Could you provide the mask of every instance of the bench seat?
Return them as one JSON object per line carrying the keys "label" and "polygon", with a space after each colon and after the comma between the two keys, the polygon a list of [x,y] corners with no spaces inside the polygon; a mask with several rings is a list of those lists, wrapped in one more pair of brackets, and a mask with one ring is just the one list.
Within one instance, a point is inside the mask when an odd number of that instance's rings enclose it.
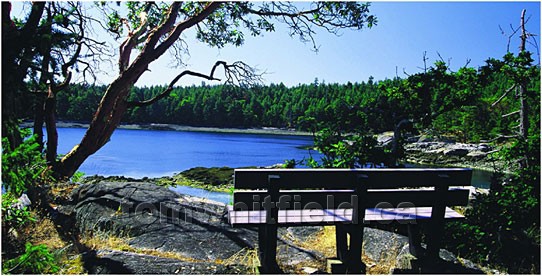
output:
{"label": "bench seat", "polygon": [[[278,210],[278,222],[279,226],[297,226],[301,224],[306,225],[334,225],[339,223],[352,224],[352,209],[307,209],[305,210]],[[410,208],[369,208],[365,210],[365,223],[377,222],[382,223],[395,221],[399,223],[414,223],[418,220],[431,219],[432,207],[414,207]],[[267,211],[263,210],[259,211],[234,211],[232,206],[228,204],[228,221],[234,227],[244,227],[253,225],[266,224]],[[446,206],[445,217],[446,220],[454,220],[463,219],[464,216],[450,208]]]}

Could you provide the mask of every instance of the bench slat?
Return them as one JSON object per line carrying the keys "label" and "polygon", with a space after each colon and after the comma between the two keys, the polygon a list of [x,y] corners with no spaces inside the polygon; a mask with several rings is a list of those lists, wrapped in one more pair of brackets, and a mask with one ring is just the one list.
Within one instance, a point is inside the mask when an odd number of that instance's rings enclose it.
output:
{"label": "bench slat", "polygon": [[[293,226],[302,224],[323,225],[338,224],[342,223],[347,224],[351,223],[352,219],[352,209],[315,209],[311,210],[280,210],[278,213],[278,222],[280,226]],[[365,216],[366,223],[383,223],[396,221],[406,223],[427,220],[431,218],[432,207],[417,207],[415,208],[372,208],[366,209]],[[228,206],[228,218],[230,223],[234,226],[246,226],[262,224],[266,224],[266,211],[233,211],[233,206]],[[465,217],[447,206],[445,214],[445,219],[461,219]]]}
{"label": "bench slat", "polygon": [[[288,190],[280,192],[279,202],[282,202],[281,209],[326,209],[351,208],[355,201],[354,191],[350,190]],[[383,207],[380,203],[386,203],[392,205],[388,207],[396,207],[402,203],[408,203],[416,207],[428,207],[434,205],[435,193],[431,190],[368,190],[367,200],[364,204],[368,207]],[[267,195],[265,191],[234,191],[234,199],[236,210],[257,210],[262,209],[261,204]],[[444,196],[445,205],[452,206],[466,206],[468,203],[469,193],[469,189],[454,189],[447,191],[445,198]],[[253,203],[257,203],[255,208]]]}
{"label": "bench slat", "polygon": [[[338,189],[353,188],[356,182],[357,175],[367,175],[366,185],[372,189],[382,189],[406,187],[426,187],[438,185],[461,186],[471,186],[472,169],[456,168],[406,168],[404,169],[235,169],[235,183],[234,185],[236,189],[268,189],[268,175],[276,175],[280,176],[279,184],[281,189]],[[447,175],[447,178],[438,177],[442,175]]]}

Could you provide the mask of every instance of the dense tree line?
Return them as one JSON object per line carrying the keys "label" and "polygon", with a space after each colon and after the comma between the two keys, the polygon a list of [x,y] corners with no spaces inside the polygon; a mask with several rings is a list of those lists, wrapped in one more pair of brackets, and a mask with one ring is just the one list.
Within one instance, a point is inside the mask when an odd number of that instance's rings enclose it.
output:
{"label": "dense tree line", "polygon": [[[249,88],[227,85],[208,85],[204,83],[198,86],[177,87],[172,90],[169,96],[149,106],[131,108],[122,119],[126,123],[166,123],[197,126],[230,127],[262,127],[267,126],[289,128],[308,131],[316,131],[326,127],[342,132],[356,132],[375,133],[392,130],[399,121],[406,119],[412,120],[419,129],[438,135],[451,135],[463,141],[474,141],[487,140],[507,134],[517,118],[501,116],[518,107],[517,101],[507,100],[493,107],[501,92],[505,91],[513,80],[498,69],[494,62],[478,69],[466,67],[452,73],[445,63],[440,61],[426,71],[405,77],[375,81],[371,78],[366,82],[341,84],[327,84],[316,79],[313,83],[288,87],[283,84],[274,84]],[[90,121],[106,87],[83,84],[71,86],[67,92],[58,95],[57,113],[59,120]],[[136,101],[152,98],[164,90],[165,86],[133,87],[129,100]],[[536,108],[540,100],[539,78],[531,78],[528,89],[533,93],[529,104],[535,107],[529,115],[534,124],[540,118]],[[535,66],[532,74],[539,74],[539,67]]]}

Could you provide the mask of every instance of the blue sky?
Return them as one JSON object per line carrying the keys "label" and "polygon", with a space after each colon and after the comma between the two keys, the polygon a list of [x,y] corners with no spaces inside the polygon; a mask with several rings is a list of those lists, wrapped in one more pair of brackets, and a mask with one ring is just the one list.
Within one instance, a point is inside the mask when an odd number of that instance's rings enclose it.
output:
{"label": "blue sky", "polygon": [[[532,16],[526,26],[528,31],[537,35],[536,39],[539,46],[540,24],[540,2],[373,2],[370,10],[378,19],[378,24],[372,28],[359,31],[344,30],[339,37],[320,30],[316,36],[317,44],[321,46],[316,54],[312,49],[312,45],[300,42],[297,38],[289,36],[286,28],[279,23],[276,24],[276,33],[266,33],[261,37],[251,37],[247,33],[245,44],[240,47],[228,46],[222,49],[210,48],[194,40],[194,34],[187,33],[185,38],[189,44],[190,56],[186,61],[189,65],[186,69],[207,73],[217,59],[232,62],[241,60],[266,72],[264,83],[283,83],[289,87],[302,83],[311,83],[316,78],[327,83],[366,82],[371,75],[377,80],[398,76],[405,77],[404,71],[410,74],[421,71],[423,66],[423,53],[427,52],[428,66],[440,59],[437,53],[446,61],[450,61],[452,71],[462,66],[470,59],[470,66],[477,67],[482,65],[489,57],[500,58],[505,54],[508,41],[508,34],[512,33],[510,26],[519,27],[521,10],[527,8],[527,17]],[[182,69],[169,68],[171,56],[165,55],[150,66],[150,72],[146,72],[138,81],[137,86],[147,86],[169,83]],[[179,85],[201,84],[201,79],[188,77],[179,81]],[[510,51],[517,52],[520,39],[516,35],[510,46]],[[106,84],[115,76],[102,75],[99,81]],[[537,64],[539,60],[536,49],[529,45],[528,49],[533,51]],[[507,33],[502,35],[499,25]]]}
{"label": "blue sky", "polygon": [[[191,44],[189,64],[191,69],[207,72],[217,59],[231,61],[242,60],[268,73],[264,77],[266,83],[283,83],[289,86],[305,83],[311,83],[316,78],[327,83],[366,82],[371,75],[377,80],[395,77],[397,68],[399,77],[404,77],[403,69],[410,74],[421,71],[418,67],[423,67],[423,52],[427,51],[428,65],[440,59],[437,53],[455,69],[465,65],[470,58],[470,66],[478,67],[491,57],[500,58],[505,54],[509,36],[502,34],[499,25],[508,34],[512,33],[510,25],[519,26],[521,11],[527,8],[527,16],[532,16],[527,25],[527,30],[540,36],[540,2],[373,2],[370,11],[378,17],[378,26],[360,31],[345,30],[340,37],[322,31],[316,36],[317,42],[320,47],[317,53],[312,50],[312,44],[304,44],[296,38],[290,37],[285,27],[279,27],[275,33],[267,33],[262,37],[247,37],[245,45],[238,47],[231,46],[220,50],[205,47],[198,43]],[[139,85],[159,84],[168,82],[178,71],[164,69],[170,57],[165,57],[151,68],[152,72],[140,79]],[[179,81],[182,84],[200,84],[201,79],[187,79]],[[511,51],[517,51],[519,38],[515,37],[510,46]],[[538,63],[537,51],[531,47]]]}

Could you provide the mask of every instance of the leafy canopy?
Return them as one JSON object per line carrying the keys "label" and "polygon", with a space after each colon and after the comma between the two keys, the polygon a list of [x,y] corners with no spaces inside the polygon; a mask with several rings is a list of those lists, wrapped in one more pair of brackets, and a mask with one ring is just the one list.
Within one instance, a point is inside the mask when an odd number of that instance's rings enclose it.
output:
{"label": "leafy canopy", "polygon": [[[290,36],[296,36],[303,42],[311,42],[316,51],[317,47],[314,37],[317,28],[322,28],[331,33],[338,34],[341,29],[357,29],[370,28],[377,24],[377,18],[369,13],[370,3],[348,2],[325,2],[303,3],[281,2],[225,2],[207,17],[196,25],[196,39],[210,46],[221,48],[228,44],[240,46],[244,43],[246,35],[257,36],[261,35],[265,32],[275,32],[275,23],[282,23],[288,26]],[[167,14],[171,6],[165,3],[151,2],[126,2],[127,14],[121,17],[118,7],[114,7],[108,2],[103,1],[98,4],[106,13],[108,17],[107,25],[110,32],[117,34],[118,39],[122,36],[128,35],[144,26],[143,32],[151,32],[158,26],[168,19]],[[204,2],[183,2],[178,11],[179,16],[181,21],[196,17],[207,7],[208,3]]]}

